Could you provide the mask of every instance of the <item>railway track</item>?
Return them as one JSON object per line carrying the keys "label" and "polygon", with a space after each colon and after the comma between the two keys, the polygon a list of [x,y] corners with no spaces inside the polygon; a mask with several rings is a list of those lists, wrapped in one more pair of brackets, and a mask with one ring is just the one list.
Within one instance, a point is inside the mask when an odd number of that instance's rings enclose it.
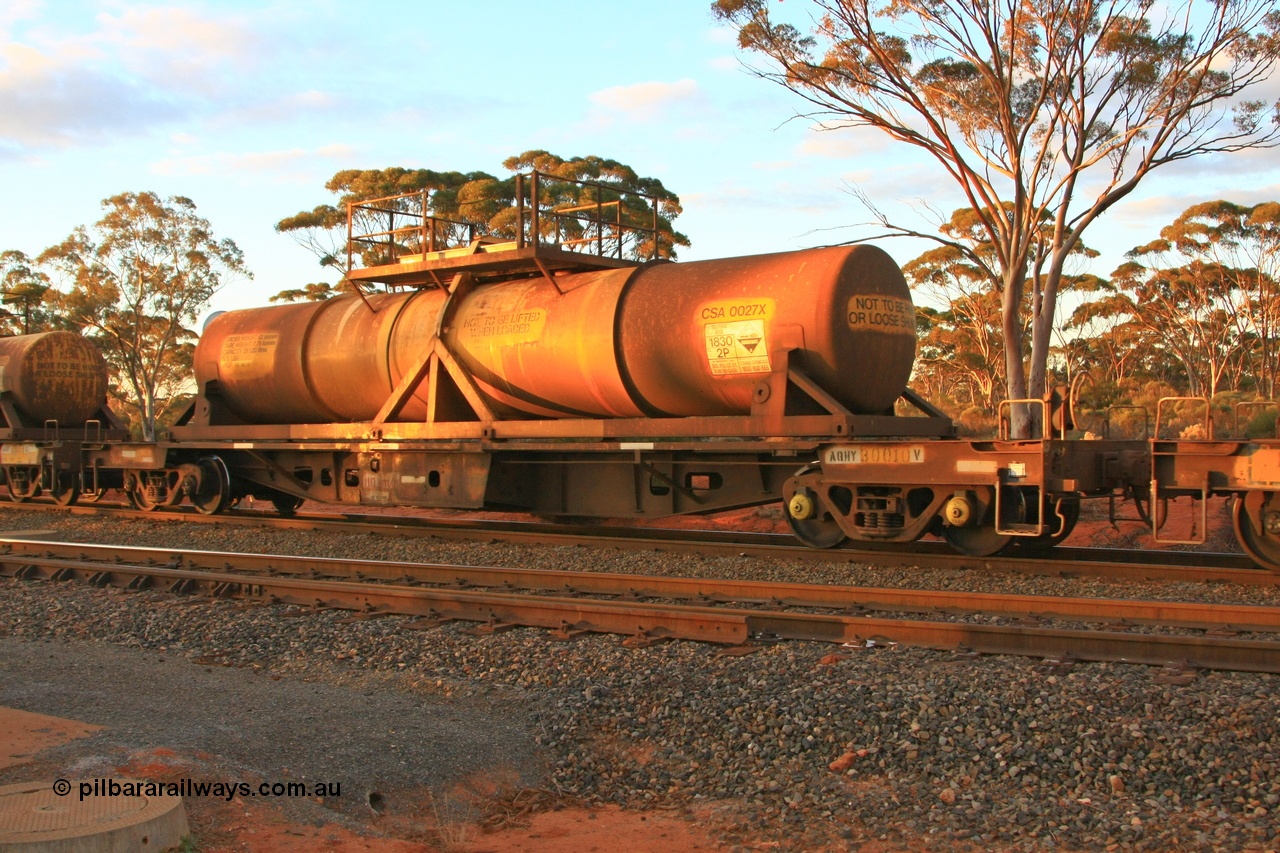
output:
{"label": "railway track", "polygon": [[416,617],[406,628],[432,627],[453,619],[480,623],[479,631],[497,631],[519,626],[548,628],[560,639],[587,633],[622,633],[633,646],[676,638],[712,642],[744,652],[771,640],[817,640],[863,649],[897,643],[970,654],[1018,654],[1059,661],[1106,660],[1194,668],[1280,672],[1280,607],[1098,599],[893,589],[349,560],[92,545],[8,539],[0,541],[0,574],[30,580],[79,581],[134,590],[153,589],[277,604],[352,610],[359,619],[395,615]]}
{"label": "railway track", "polygon": [[1033,551],[1016,548],[1008,555],[980,558],[960,555],[942,542],[918,542],[910,550],[903,547],[812,549],[787,534],[637,527],[376,515],[361,513],[302,513],[289,518],[248,510],[231,511],[212,517],[190,511],[144,512],[126,506],[107,504],[62,508],[50,503],[26,506],[84,514],[176,522],[279,527],[283,528],[545,545],[560,545],[645,550],[831,562],[869,562],[886,566],[925,566],[933,568],[964,568],[1032,574],[1198,582],[1205,581],[1267,586],[1280,584],[1280,574],[1257,568],[1244,554],[1216,552],[1057,547],[1050,550]]}

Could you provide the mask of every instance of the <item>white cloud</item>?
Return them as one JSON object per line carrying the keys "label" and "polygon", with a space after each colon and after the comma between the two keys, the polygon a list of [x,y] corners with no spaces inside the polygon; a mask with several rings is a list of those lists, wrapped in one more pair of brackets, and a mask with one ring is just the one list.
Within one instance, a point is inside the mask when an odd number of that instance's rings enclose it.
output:
{"label": "white cloud", "polygon": [[890,140],[886,134],[870,128],[819,124],[813,126],[796,148],[796,153],[801,156],[806,156],[839,159],[855,158],[870,153],[883,151],[889,146]]}
{"label": "white cloud", "polygon": [[731,45],[736,46],[738,43],[738,34],[737,29],[731,26],[716,26],[709,28],[706,32],[706,40],[711,43],[721,45]]}
{"label": "white cloud", "polygon": [[344,99],[331,93],[313,90],[274,97],[266,97],[249,101],[242,106],[230,107],[216,117],[216,124],[237,124],[252,125],[273,124],[306,115],[331,113],[344,106]]}
{"label": "white cloud", "polygon": [[6,0],[0,7],[0,33],[5,33],[16,22],[36,18],[43,4],[41,0]]}
{"label": "white cloud", "polygon": [[128,8],[116,14],[99,14],[88,33],[64,30],[55,8],[44,9],[42,25],[27,28],[17,42],[5,29],[12,21],[32,17],[39,7],[27,2],[0,11],[0,149],[29,156],[36,150],[99,142],[110,136],[144,133],[159,124],[219,110],[221,100],[250,86],[245,98],[256,99],[262,95],[249,74],[265,51],[260,39],[247,25],[233,16],[181,7]]}
{"label": "white cloud", "polygon": [[297,177],[311,178],[309,167],[318,161],[350,160],[355,154],[355,148],[344,144],[331,144],[312,149],[297,148],[271,151],[240,153],[221,153],[160,160],[152,165],[152,173],[163,175],[229,174],[240,173],[265,173],[288,180]]}
{"label": "white cloud", "polygon": [[98,17],[102,29],[92,39],[112,48],[112,52],[124,67],[168,89],[177,85],[204,90],[214,88],[226,74],[242,75],[256,64],[265,47],[256,33],[234,16],[206,15],[185,7],[154,7],[142,9],[129,9],[117,16],[105,14]]}
{"label": "white cloud", "polygon": [[622,128],[637,125],[647,125],[648,133],[659,132],[668,140],[685,142],[708,138],[723,131],[712,124],[716,111],[695,80],[687,78],[673,82],[651,81],[602,89],[587,95],[591,106],[581,121],[560,129],[567,137],[576,141],[597,136],[608,139]]}
{"label": "white cloud", "polygon": [[89,62],[81,62],[74,47],[68,54],[50,54],[29,46],[10,43],[0,47],[0,144],[20,150],[46,146],[61,147],[113,131],[127,130],[138,123],[177,117],[183,110],[160,92]]}
{"label": "white cloud", "polygon": [[671,111],[692,109],[705,102],[705,97],[694,80],[687,78],[671,83],[655,81],[606,88],[588,95],[590,101],[598,107],[611,113],[618,113],[633,121],[649,121]]}
{"label": "white cloud", "polygon": [[1190,206],[1200,203],[1222,199],[1243,205],[1251,205],[1280,199],[1280,182],[1234,191],[1228,194],[1210,191],[1156,195],[1124,202],[1118,205],[1113,212],[1116,220],[1128,224],[1155,225],[1156,229],[1168,224]]}

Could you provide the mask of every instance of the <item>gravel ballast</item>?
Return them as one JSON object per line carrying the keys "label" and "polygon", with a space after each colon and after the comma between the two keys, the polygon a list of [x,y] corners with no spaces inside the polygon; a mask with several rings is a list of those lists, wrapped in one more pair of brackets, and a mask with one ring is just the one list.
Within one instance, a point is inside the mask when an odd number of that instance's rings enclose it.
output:
{"label": "gravel ballast", "polygon": [[[0,638],[0,704],[110,727],[98,737],[101,761],[81,759],[74,772],[92,778],[121,756],[157,744],[186,753],[212,753],[253,774],[287,769],[287,777],[310,783],[341,783],[345,804],[358,804],[370,790],[381,793],[423,786],[442,788],[480,767],[517,771],[527,783],[536,784],[540,771],[528,709],[490,697],[487,702],[459,701],[423,694],[384,676],[332,678],[323,681],[273,677],[254,667],[195,667],[184,657],[187,645],[178,640],[132,648],[112,645],[27,639],[19,623],[10,637]],[[276,617],[267,611],[247,614],[219,628],[220,636],[272,634],[258,625]],[[196,619],[191,631],[202,633],[218,621]],[[151,606],[163,613],[166,604],[153,598]]]}
{"label": "gravel ballast", "polygon": [[[1168,683],[1155,668],[1110,663],[1055,667],[1025,658],[967,657],[899,647],[853,650],[800,642],[773,645],[746,657],[717,656],[712,646],[677,642],[630,650],[608,635],[557,644],[535,629],[477,637],[452,624],[430,632],[402,631],[398,617],[340,625],[343,614],[322,612],[286,619],[274,607],[248,608],[225,602],[191,607],[166,595],[3,580],[0,594],[0,703],[88,720],[94,702],[23,684],[24,650],[45,650],[62,665],[104,653],[103,646],[135,646],[181,685],[185,666],[194,691],[235,690],[238,683],[265,678],[277,693],[263,712],[287,727],[290,708],[328,690],[364,692],[367,705],[372,728],[345,733],[353,750],[372,748],[388,762],[369,776],[368,785],[437,785],[455,769],[445,761],[437,778],[421,771],[432,744],[449,741],[484,763],[483,733],[527,774],[544,755],[546,774],[528,782],[593,804],[714,806],[728,832],[801,850],[818,841],[987,849],[1268,850],[1280,846],[1280,679],[1266,675],[1204,672],[1187,684]],[[1053,594],[1276,603],[1274,588],[1155,584],[828,564],[789,565],[747,558],[699,558],[650,552],[534,547],[140,521],[112,521],[14,508],[0,516],[6,530],[51,531],[47,538],[151,546],[602,571],[620,571]],[[175,710],[143,724],[124,714],[108,724],[157,741],[171,732],[202,732],[209,723]],[[290,764],[323,777],[348,758],[316,743],[305,761],[291,751],[309,744],[295,736],[287,740]],[[380,734],[379,722],[409,713],[423,725],[414,745]],[[247,744],[243,758],[277,759]],[[212,669],[195,659],[246,667]],[[464,732],[447,715],[470,716]]]}

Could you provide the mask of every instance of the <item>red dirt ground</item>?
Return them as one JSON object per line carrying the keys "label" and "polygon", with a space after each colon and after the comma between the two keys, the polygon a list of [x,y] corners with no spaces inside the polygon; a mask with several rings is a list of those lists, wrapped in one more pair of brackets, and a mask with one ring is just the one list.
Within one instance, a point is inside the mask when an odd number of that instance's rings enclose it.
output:
{"label": "red dirt ground", "polygon": [[[429,792],[423,790],[416,799],[418,805],[403,813],[368,815],[367,830],[354,831],[334,823],[316,826],[291,820],[279,806],[213,798],[185,798],[188,818],[202,853],[308,853],[319,849],[343,853],[547,853],[627,850],[636,853],[689,853],[724,849],[701,826],[670,813],[624,811],[614,807],[600,809],[560,808],[547,800],[538,805],[549,810],[531,814],[497,814],[499,826],[493,829],[436,812]],[[102,728],[85,723],[0,707],[0,768],[34,761],[40,750],[77,740]],[[160,746],[134,755],[111,773],[119,777],[171,781],[204,776],[215,756],[182,754]],[[484,796],[501,792],[503,780],[467,779],[457,797],[470,797],[477,807]]]}
{"label": "red dirt ground", "polygon": [[102,727],[65,719],[27,712],[16,709],[0,707],[0,769],[31,763],[37,753],[44,749],[71,741],[91,734]]}

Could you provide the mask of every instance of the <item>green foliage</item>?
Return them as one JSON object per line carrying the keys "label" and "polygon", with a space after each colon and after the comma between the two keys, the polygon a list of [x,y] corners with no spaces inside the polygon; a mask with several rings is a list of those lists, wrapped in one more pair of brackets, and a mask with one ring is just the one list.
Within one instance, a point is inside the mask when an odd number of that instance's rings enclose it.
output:
{"label": "green foliage", "polygon": [[188,328],[228,276],[249,276],[240,251],[231,240],[217,240],[208,221],[198,216],[194,202],[181,196],[163,200],[152,192],[118,194],[101,202],[106,214],[91,229],[79,226],[65,241],[44,251],[38,260],[59,276],[63,285],[55,303],[68,326],[88,334],[101,348],[114,373],[112,395],[119,404],[118,410],[134,420],[143,439],[155,439],[157,425],[178,395],[188,393],[196,332]]}
{"label": "green foliage", "polygon": [[282,291],[271,297],[269,301],[273,303],[282,302],[312,301],[313,302],[322,301],[349,289],[344,283],[336,286],[326,282],[315,282],[306,284],[302,288]]}
{"label": "green foliage", "polygon": [[[1236,428],[1236,404],[1274,396],[1280,310],[1280,202],[1247,206],[1219,200],[1191,206],[1161,231],[1160,237],[1134,249],[1109,280],[1090,275],[1063,276],[1063,285],[1085,297],[1064,326],[1055,354],[1065,382],[1081,374],[1089,375],[1080,402],[1081,429],[1102,435],[1109,415],[1113,435],[1140,437],[1161,396],[1202,395],[1213,397],[1212,415],[1217,435]],[[914,291],[927,302],[917,308],[918,357],[913,383],[959,422],[965,434],[982,435],[1001,397],[997,380],[1006,361],[1000,299],[985,267],[995,248],[983,239],[972,210],[959,210],[941,228],[955,243],[928,250],[902,268]],[[1203,431],[1203,406],[1198,415],[1179,405],[1168,412],[1166,432]],[[1147,412],[1120,409],[1107,413],[1111,406],[1137,406]],[[1252,429],[1266,429],[1265,414]]]}
{"label": "green foliage", "polygon": [[1189,393],[1212,396],[1224,388],[1248,389],[1269,398],[1275,396],[1280,375],[1280,288],[1276,279],[1280,276],[1280,204],[1270,202],[1250,207],[1219,200],[1191,206],[1161,231],[1160,237],[1133,249],[1108,283],[1093,288],[1099,295],[1079,306],[1066,327],[1092,337],[1071,342],[1082,360],[1102,365],[1105,375],[1118,379],[1135,372],[1172,377],[1175,372],[1185,376]]}
{"label": "green foliage", "polygon": [[47,275],[39,270],[25,253],[15,250],[8,250],[0,253],[0,298],[3,306],[0,310],[0,334],[29,334],[48,330],[55,327],[57,317],[51,306],[50,282]]}
{"label": "green foliage", "polygon": [[964,437],[979,438],[993,438],[996,433],[996,417],[993,410],[977,406],[970,406],[961,411],[955,419],[959,434]]}
{"label": "green foliage", "polygon": [[[586,206],[618,202],[624,224],[648,228],[653,225],[653,210],[641,193],[658,200],[657,225],[664,232],[656,248],[657,256],[675,259],[677,247],[691,245],[687,237],[673,230],[672,222],[681,212],[679,198],[655,178],[641,177],[628,165],[595,156],[563,158],[542,150],[532,150],[506,159],[502,166],[513,174],[502,178],[483,172],[439,172],[428,169],[389,168],[339,171],[325,185],[338,199],[278,221],[276,231],[289,234],[317,257],[322,265],[346,274],[349,247],[365,266],[389,262],[384,245],[365,243],[347,247],[348,205],[408,193],[423,193],[425,211],[416,206],[404,206],[405,213],[470,224],[477,236],[515,238],[517,227],[515,174],[535,170],[545,174],[539,186],[539,204],[542,209]],[[542,240],[565,242],[583,239],[589,231],[577,220],[542,216]],[[650,236],[637,231],[625,247],[627,257],[650,258],[656,249]],[[370,233],[387,229],[386,221],[368,217],[353,222],[355,233]],[[317,298],[310,284],[303,289],[282,291],[272,302]],[[454,227],[441,237],[452,244],[466,239],[466,230]],[[600,187],[557,181],[556,177],[598,183]],[[613,221],[613,208],[606,208],[608,221]]]}
{"label": "green foliage", "polygon": [[[1130,378],[1119,382],[1102,382],[1084,386],[1077,400],[1076,417],[1077,427],[1099,437],[1141,439],[1150,438],[1159,399],[1181,394],[1178,388],[1163,381]],[[1190,421],[1184,419],[1179,428],[1184,428]]]}
{"label": "green foliage", "polygon": [[[540,190],[547,195],[539,200],[542,205],[554,208],[591,205],[600,202],[620,202],[624,224],[645,227],[653,227],[653,213],[647,198],[657,199],[657,228],[663,233],[656,249],[657,257],[676,259],[676,246],[690,246],[689,238],[673,229],[672,222],[682,211],[678,196],[667,190],[659,179],[639,176],[631,167],[614,160],[592,156],[564,159],[543,150],[533,150],[504,160],[504,168],[516,173],[535,170],[546,175],[601,184],[603,188],[551,181],[544,183]],[[628,254],[635,259],[646,259],[653,256],[655,247],[651,238],[646,235],[630,245]],[[571,227],[565,238],[574,239],[581,236],[581,229]],[[513,230],[501,236],[514,236]]]}
{"label": "green foliage", "polygon": [[1160,419],[1159,429],[1161,438],[1203,439],[1208,436],[1207,419],[1212,421],[1213,435],[1218,438],[1276,438],[1276,421],[1280,405],[1273,401],[1257,401],[1249,391],[1225,391],[1207,399],[1199,395],[1188,395],[1185,382],[1173,384],[1160,380],[1129,378],[1119,382],[1105,382],[1086,385],[1077,399],[1076,420],[1078,427],[1100,437],[1139,439],[1152,437],[1158,412]]}
{"label": "green foliage", "polygon": [[1280,414],[1275,405],[1264,408],[1255,408],[1246,413],[1247,420],[1244,421],[1241,437],[1254,439],[1261,438],[1280,438],[1280,432],[1278,432],[1278,420],[1280,420]]}

